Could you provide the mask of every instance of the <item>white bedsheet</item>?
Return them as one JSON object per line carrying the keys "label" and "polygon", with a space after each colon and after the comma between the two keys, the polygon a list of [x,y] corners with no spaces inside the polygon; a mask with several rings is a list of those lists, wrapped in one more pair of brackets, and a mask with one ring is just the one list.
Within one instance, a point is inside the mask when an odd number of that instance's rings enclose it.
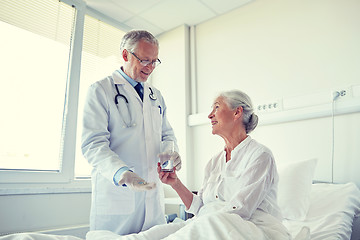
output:
{"label": "white bedsheet", "polygon": [[0,237],[0,240],[83,240],[83,239],[73,236],[57,235],[47,234],[39,233],[35,233],[29,232],[27,233],[19,233],[11,234],[4,236]]}
{"label": "white bedsheet", "polygon": [[336,239],[349,240],[351,236],[352,224],[354,216],[360,214],[360,192],[354,183],[349,183],[345,184],[313,184],[311,194],[311,203],[305,221],[284,220],[284,224],[289,230],[293,234],[297,233],[301,227],[306,226],[310,227],[311,237],[312,240],[329,240]]}
{"label": "white bedsheet", "polygon": [[[243,239],[254,239],[258,240],[265,239],[282,239],[278,232],[280,226],[275,224],[265,224],[269,220],[260,215],[254,217],[253,222],[246,221],[233,214],[220,213],[218,214],[210,214],[202,216],[202,219],[192,220],[188,220],[186,224],[183,222],[157,226],[143,233],[125,236],[121,236],[107,231],[90,231],[87,235],[86,240],[112,240],[177,239],[194,239],[198,240],[205,239],[234,239],[238,240]],[[345,184],[313,184],[311,194],[311,203],[305,221],[285,220],[283,222],[288,229],[293,237],[305,226],[310,227],[311,240],[349,240],[351,236],[352,223],[355,215],[360,215],[360,192],[354,183],[349,183]],[[85,240],[80,238],[72,236],[64,236],[36,233],[19,233],[0,237],[0,240]],[[304,235],[302,239],[306,239],[306,230]]]}
{"label": "white bedsheet", "polygon": [[256,211],[250,221],[244,220],[236,214],[224,213],[220,212],[207,214],[206,215],[191,219],[185,222],[156,226],[147,231],[137,234],[133,234],[125,236],[120,236],[108,231],[91,231],[86,235],[86,240],[153,240],[158,239],[175,240],[194,239],[199,240],[203,239],[224,240],[228,239],[231,240],[270,240],[274,239],[279,240],[285,239],[287,240],[291,238],[287,233],[286,229],[272,216],[261,211]]}

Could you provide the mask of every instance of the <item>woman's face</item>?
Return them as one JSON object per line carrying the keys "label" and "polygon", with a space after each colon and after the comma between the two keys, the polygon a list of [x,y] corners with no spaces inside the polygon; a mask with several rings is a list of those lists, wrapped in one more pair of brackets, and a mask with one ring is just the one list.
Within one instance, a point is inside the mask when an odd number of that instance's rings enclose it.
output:
{"label": "woman's face", "polygon": [[215,101],[212,107],[212,110],[208,117],[211,121],[212,127],[212,134],[216,134],[220,136],[226,136],[230,134],[233,130],[235,128],[233,128],[237,118],[236,115],[237,110],[231,110],[225,102],[223,98],[224,97],[218,97]]}

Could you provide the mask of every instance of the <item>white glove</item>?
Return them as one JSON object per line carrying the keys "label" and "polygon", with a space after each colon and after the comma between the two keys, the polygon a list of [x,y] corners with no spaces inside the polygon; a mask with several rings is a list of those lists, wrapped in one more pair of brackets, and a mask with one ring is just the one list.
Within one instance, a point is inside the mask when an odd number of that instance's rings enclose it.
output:
{"label": "white glove", "polygon": [[137,174],[131,171],[125,171],[122,175],[120,181],[119,180],[119,185],[123,185],[124,184],[132,190],[135,191],[145,191],[150,190],[156,187],[156,184],[154,183],[147,183],[144,179],[140,178]]}
{"label": "white glove", "polygon": [[[174,152],[170,151],[165,151],[167,152],[163,152],[158,155],[160,157],[160,160],[165,159],[168,159],[168,157],[162,158],[160,156],[166,155],[170,155],[170,160],[174,161],[173,162],[173,166],[177,169],[175,170],[178,171],[181,169],[181,158],[179,154],[175,151]],[[164,161],[162,162],[160,161],[161,166],[162,165]]]}

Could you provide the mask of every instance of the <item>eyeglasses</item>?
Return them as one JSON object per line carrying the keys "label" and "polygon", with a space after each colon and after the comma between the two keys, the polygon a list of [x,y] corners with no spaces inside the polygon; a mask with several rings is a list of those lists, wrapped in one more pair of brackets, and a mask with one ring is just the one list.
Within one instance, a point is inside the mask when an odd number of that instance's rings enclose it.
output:
{"label": "eyeglasses", "polygon": [[135,56],[142,66],[146,66],[150,64],[154,67],[159,66],[157,65],[161,64],[161,61],[159,59],[152,61],[146,60],[142,60],[138,57],[134,54],[136,53],[130,52],[133,56]]}

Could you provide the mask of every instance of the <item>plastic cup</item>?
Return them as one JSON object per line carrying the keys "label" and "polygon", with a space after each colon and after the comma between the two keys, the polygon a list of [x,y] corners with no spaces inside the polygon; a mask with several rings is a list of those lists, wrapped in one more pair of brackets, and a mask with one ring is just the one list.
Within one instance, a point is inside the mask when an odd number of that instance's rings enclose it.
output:
{"label": "plastic cup", "polygon": [[162,141],[160,145],[160,149],[159,160],[161,164],[161,171],[166,172],[173,172],[173,160],[170,159],[174,151],[174,141]]}

